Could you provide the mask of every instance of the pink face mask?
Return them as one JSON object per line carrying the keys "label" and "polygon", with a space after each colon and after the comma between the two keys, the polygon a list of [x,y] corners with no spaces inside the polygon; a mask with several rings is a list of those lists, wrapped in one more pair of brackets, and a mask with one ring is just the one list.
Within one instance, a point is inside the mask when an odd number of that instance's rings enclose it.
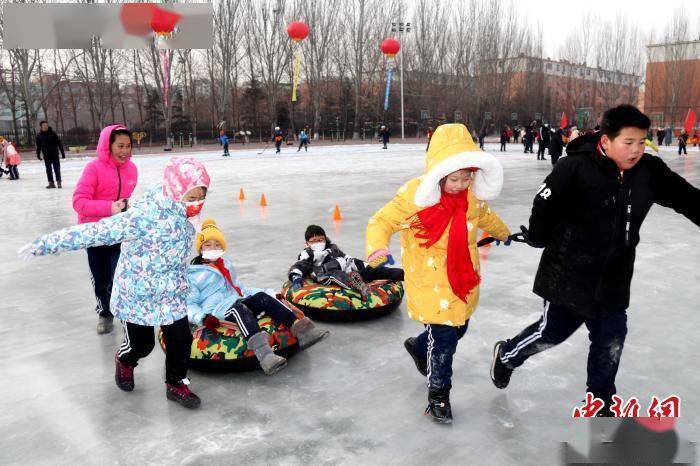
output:
{"label": "pink face mask", "polygon": [[186,210],[186,215],[188,218],[195,217],[200,213],[203,207],[204,199],[199,201],[185,202]]}

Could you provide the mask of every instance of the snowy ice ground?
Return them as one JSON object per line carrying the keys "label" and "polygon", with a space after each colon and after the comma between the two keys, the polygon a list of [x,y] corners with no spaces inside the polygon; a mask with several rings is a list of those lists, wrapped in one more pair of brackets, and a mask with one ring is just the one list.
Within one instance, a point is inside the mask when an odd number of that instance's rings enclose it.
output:
{"label": "snowy ice ground", "polygon": [[[401,343],[421,329],[405,315],[405,306],[387,318],[358,324],[324,325],[334,332],[328,340],[291,359],[287,369],[270,378],[258,372],[215,376],[191,371],[192,388],[204,401],[201,409],[192,413],[164,399],[163,352],[158,348],[136,368],[136,390],[131,394],[118,391],[113,382],[113,355],[123,336],[120,327],[108,336],[96,336],[94,303],[85,252],[19,262],[17,248],[35,237],[76,222],[69,199],[85,160],[63,162],[64,190],[46,190],[43,163],[23,163],[20,182],[0,181],[2,200],[0,292],[0,373],[3,379],[0,400],[0,464],[220,464],[224,463],[263,464],[556,464],[560,441],[572,440],[571,411],[585,390],[587,335],[582,329],[565,343],[533,358],[514,374],[507,391],[494,389],[488,376],[493,342],[513,335],[540,316],[541,301],[530,291],[540,252],[521,244],[491,248],[483,257],[482,301],[455,356],[452,398],[455,421],[451,428],[433,424],[421,415],[426,403],[426,387]],[[373,146],[312,147],[307,155],[286,150],[281,157],[237,151],[227,160],[214,153],[196,153],[212,174],[212,185],[203,215],[215,217],[228,237],[229,249],[243,280],[255,286],[279,288],[289,265],[302,246],[304,227],[319,222],[347,253],[362,255],[366,219],[394,195],[401,183],[423,172],[424,145],[391,145],[387,152]],[[618,390],[623,397],[638,396],[645,407],[652,395],[680,394],[684,404],[679,429],[684,439],[699,440],[698,311],[698,228],[676,212],[656,206],[642,229],[629,313],[629,332],[618,378]],[[551,166],[521,152],[522,145],[510,145],[508,153],[498,153],[496,144],[486,146],[504,163],[506,181],[501,197],[491,204],[513,230],[528,220],[532,197]],[[700,185],[699,150],[680,160],[670,147],[661,154],[670,166],[695,185]],[[134,157],[141,173],[136,195],[159,179],[166,156]],[[330,218],[336,202],[346,219],[335,228]],[[270,206],[263,212],[257,203],[264,192]],[[241,186],[249,198],[241,205],[236,200]]]}

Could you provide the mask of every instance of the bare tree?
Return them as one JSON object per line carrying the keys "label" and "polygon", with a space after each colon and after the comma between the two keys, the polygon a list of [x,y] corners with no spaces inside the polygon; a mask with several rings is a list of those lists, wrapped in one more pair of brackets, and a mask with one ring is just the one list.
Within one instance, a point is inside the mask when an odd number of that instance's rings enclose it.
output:
{"label": "bare tree", "polygon": [[269,122],[272,127],[276,118],[276,111],[283,78],[289,66],[289,49],[284,42],[288,40],[283,22],[285,15],[286,2],[282,0],[246,0],[246,47],[249,52],[248,58],[251,62],[251,74],[248,78],[258,77],[265,88]]}

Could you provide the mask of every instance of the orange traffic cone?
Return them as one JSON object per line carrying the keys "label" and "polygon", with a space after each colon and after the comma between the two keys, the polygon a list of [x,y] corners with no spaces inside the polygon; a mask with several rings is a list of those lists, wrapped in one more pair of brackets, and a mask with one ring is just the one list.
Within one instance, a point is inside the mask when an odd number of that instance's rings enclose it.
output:
{"label": "orange traffic cone", "polygon": [[333,215],[333,219],[334,221],[338,221],[342,220],[342,217],[340,212],[339,205],[336,204]]}
{"label": "orange traffic cone", "polygon": [[268,205],[266,199],[264,192],[261,196],[260,202],[260,206],[262,207],[266,207]]}
{"label": "orange traffic cone", "polygon": [[244,201],[246,198],[244,192],[242,188],[240,188],[238,200],[240,201]]}

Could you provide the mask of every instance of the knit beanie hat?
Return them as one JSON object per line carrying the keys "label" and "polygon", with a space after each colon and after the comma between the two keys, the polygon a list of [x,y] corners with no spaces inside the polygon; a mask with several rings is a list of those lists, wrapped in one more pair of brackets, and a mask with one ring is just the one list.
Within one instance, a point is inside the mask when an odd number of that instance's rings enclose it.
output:
{"label": "knit beanie hat", "polygon": [[209,218],[204,220],[201,227],[201,231],[197,235],[195,245],[197,253],[201,253],[201,250],[203,243],[209,240],[215,240],[220,243],[224,252],[227,248],[227,244],[224,236],[220,229],[217,227],[216,223],[213,219]]}

